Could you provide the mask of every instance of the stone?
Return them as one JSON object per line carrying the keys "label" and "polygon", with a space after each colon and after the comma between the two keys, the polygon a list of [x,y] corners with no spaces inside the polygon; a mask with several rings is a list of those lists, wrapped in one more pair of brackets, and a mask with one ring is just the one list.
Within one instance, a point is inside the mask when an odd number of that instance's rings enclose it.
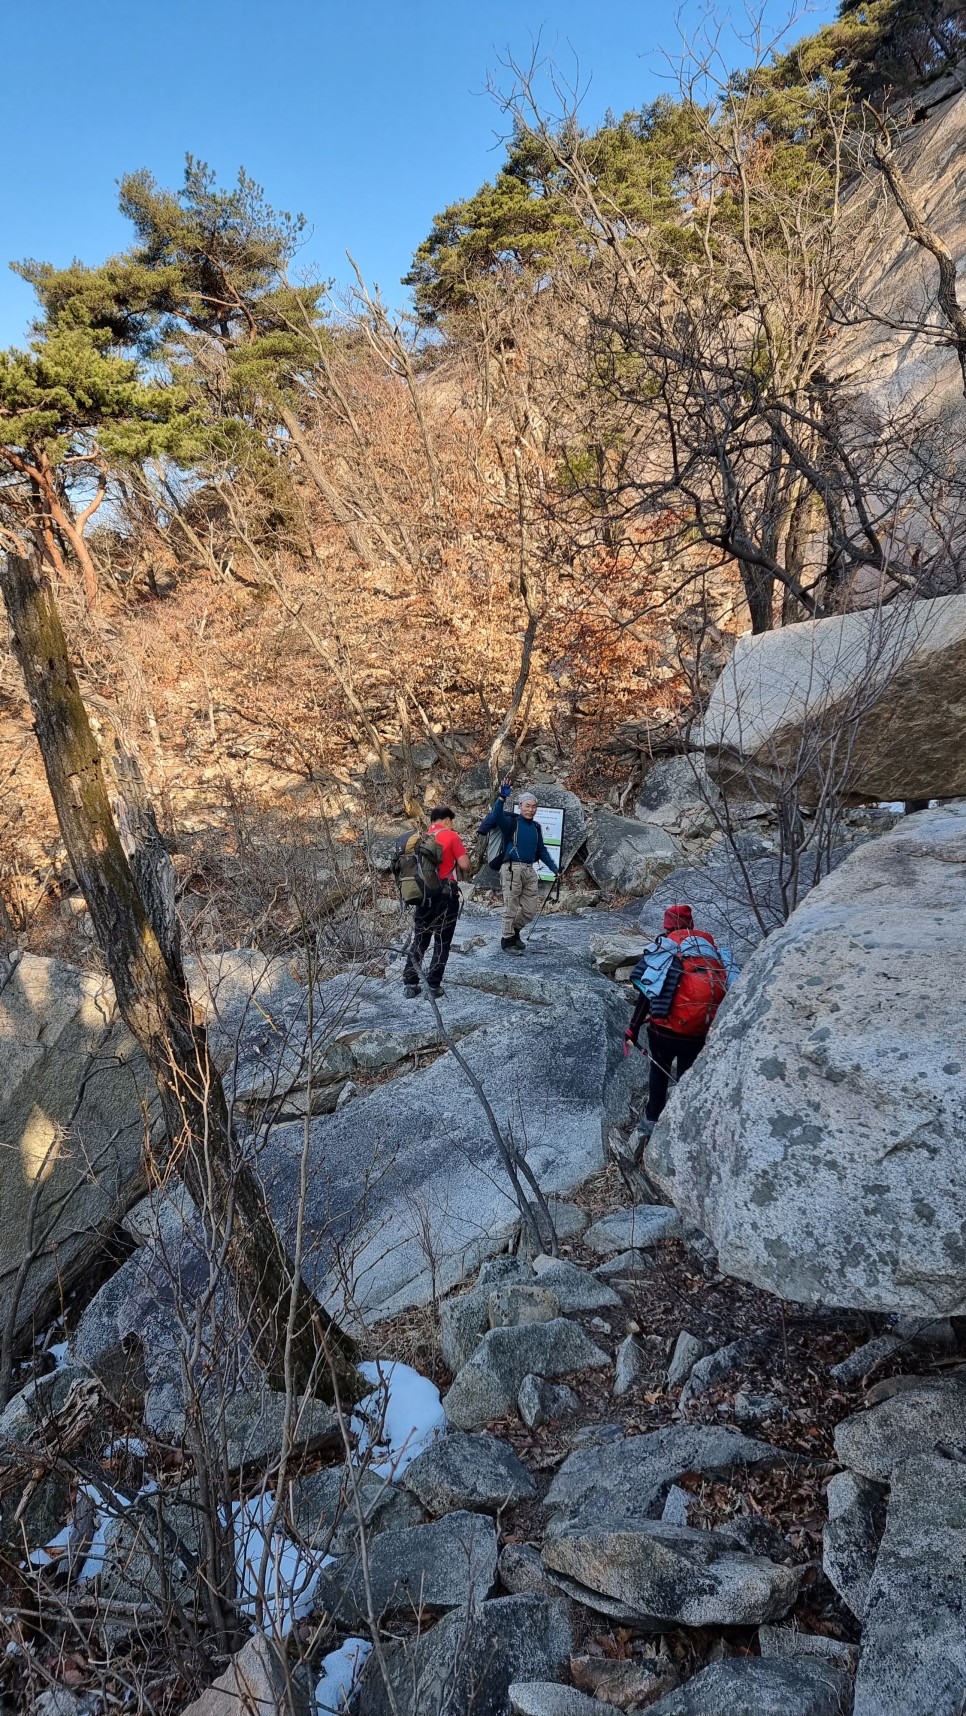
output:
{"label": "stone", "polygon": [[[724,818],[724,808],[719,788],[710,777],[703,756],[693,753],[659,759],[649,768],[634,807],[637,820],[660,826],[676,836],[691,839],[706,837],[717,830]],[[733,821],[730,804],[727,815]],[[766,807],[762,805],[759,809],[763,815]]]}
{"label": "stone", "polygon": [[596,1346],[579,1326],[560,1317],[551,1322],[490,1330],[468,1363],[458,1373],[442,1402],[449,1422],[458,1429],[474,1429],[514,1409],[523,1378],[532,1372],[548,1378],[610,1364],[609,1356]]}
{"label": "stone", "polygon": [[511,1542],[506,1544],[500,1552],[498,1564],[499,1577],[504,1589],[512,1594],[538,1594],[551,1597],[559,1602],[559,1594],[549,1578],[538,1550],[531,1545]]}
{"label": "stone", "polygon": [[488,1306],[489,1327],[493,1328],[550,1322],[561,1315],[561,1307],[553,1292],[544,1285],[510,1284],[495,1288],[489,1295]]}
{"label": "stone", "polygon": [[924,1318],[898,1316],[893,1319],[891,1329],[903,1345],[921,1349],[930,1353],[952,1355],[958,1351],[958,1340],[956,1332],[949,1318]]}
{"label": "stone", "polygon": [[681,1222],[676,1210],[665,1205],[639,1204],[628,1210],[622,1210],[602,1218],[593,1224],[584,1235],[584,1243],[600,1256],[607,1256],[629,1249],[644,1249],[665,1239],[680,1238],[682,1233]]}
{"label": "stone", "polygon": [[704,1051],[658,1122],[646,1153],[646,1167],[685,1217],[708,1233],[718,1248],[721,1270],[788,1299],[935,1318],[966,1308],[966,1184],[959,1170],[966,1119],[962,1009],[955,983],[937,983],[935,973],[966,963],[966,803],[957,803],[908,817],[899,828],[857,849],[757,950],[724,1001]]}
{"label": "stone", "polygon": [[737,1422],[742,1425],[758,1425],[781,1411],[781,1402],[775,1394],[756,1395],[740,1391],[734,1396],[734,1415]]}
{"label": "stone", "polygon": [[338,1412],[313,1396],[305,1396],[291,1404],[283,1394],[263,1389],[238,1393],[204,1408],[205,1431],[215,1457],[230,1473],[242,1468],[275,1469],[281,1460],[286,1432],[286,1414],[291,1409],[291,1421],[287,1427],[287,1453],[310,1454],[343,1445]]}
{"label": "stone", "polygon": [[940,1375],[925,1376],[866,1411],[851,1416],[837,1424],[834,1434],[836,1454],[842,1464],[870,1479],[888,1481],[897,1462],[943,1443],[961,1447],[966,1443],[966,1365]]}
{"label": "stone", "polygon": [[681,1410],[693,1399],[697,1398],[716,1386],[748,1362],[760,1349],[760,1342],[753,1337],[745,1337],[715,1350],[695,1362],[682,1391],[679,1404]]}
{"label": "stone", "polygon": [[696,1363],[711,1351],[709,1343],[683,1329],[677,1338],[667,1373],[667,1380],[669,1388],[679,1387],[686,1383]]}
{"label": "stone", "polygon": [[825,1634],[815,1634],[804,1631],[793,1625],[763,1625],[758,1632],[759,1651],[763,1658],[820,1658],[850,1674],[854,1674],[858,1658],[857,1646]]}
{"label": "stone", "polygon": [[689,1522],[689,1507],[691,1499],[690,1495],[678,1485],[672,1484],[667,1493],[661,1515],[662,1523],[675,1526],[687,1526]]}
{"label": "stone", "polygon": [[573,1687],[547,1681],[513,1682],[509,1688],[510,1709],[514,1716],[616,1716],[615,1707]]}
{"label": "stone", "polygon": [[784,1617],[796,1601],[804,1569],[779,1565],[736,1549],[728,1534],[667,1525],[663,1522],[587,1513],[586,1507],[582,1519],[557,1519],[551,1523],[542,1550],[544,1563],[555,1575],[562,1575],[566,1592],[593,1608],[601,1596],[608,1601],[604,1612],[642,1623],[694,1626],[747,1626]]}
{"label": "stone", "polygon": [[[711,775],[728,790],[778,792],[793,770],[798,793],[817,797],[837,738],[836,780],[839,791],[879,801],[949,799],[966,793],[966,763],[961,742],[966,712],[966,596],[952,595],[928,600],[902,600],[883,608],[873,606],[820,621],[788,626],[762,635],[741,637],[713,689],[703,722],[691,732],[692,742],[705,750]],[[841,733],[848,726],[848,766],[841,760]]]}
{"label": "stone", "polygon": [[631,1391],[644,1376],[648,1374],[650,1367],[650,1355],[636,1336],[629,1333],[621,1343],[615,1357],[615,1375],[613,1389],[614,1397],[621,1397]]}
{"label": "stone", "polygon": [[523,1422],[533,1430],[548,1422],[574,1414],[580,1409],[581,1402],[575,1392],[565,1385],[554,1385],[547,1382],[541,1377],[530,1374],[522,1379],[518,1396],[518,1408]]}
{"label": "stone", "polygon": [[576,1238],[590,1225],[590,1214],[579,1205],[567,1199],[551,1196],[547,1201],[558,1240],[562,1242]]}
{"label": "stone", "polygon": [[644,948],[640,934],[593,935],[590,940],[590,950],[596,968],[605,975],[622,982],[627,980],[623,974],[632,970],[641,957]]}
{"label": "stone", "polygon": [[838,1381],[848,1383],[862,1379],[902,1348],[903,1341],[895,1334],[883,1334],[867,1341],[844,1360],[831,1367],[829,1374]]}
{"label": "stone", "polygon": [[894,1468],[886,1526],[872,1575],[863,1619],[862,1644],[855,1690],[854,1716],[958,1716],[966,1703],[966,1463],[938,1452],[916,1454]]}
{"label": "stone", "polygon": [[[0,1103],[0,1205],[4,1213],[4,1243],[0,1274],[0,1326],[11,1320],[15,1339],[59,1313],[65,1297],[99,1257],[104,1239],[143,1192],[143,1145],[157,1119],[156,1090],[138,1049],[117,1014],[113,989],[107,979],[58,961],[27,953],[0,957],[0,1060],[5,1068]],[[20,1264],[25,1264],[25,1279],[18,1283]]]}
{"label": "stone", "polygon": [[533,1267],[542,1286],[546,1287],[555,1295],[562,1314],[587,1313],[620,1308],[623,1302],[615,1291],[592,1274],[567,1260],[540,1255],[533,1260]]}
{"label": "stone", "polygon": [[633,1281],[649,1273],[654,1265],[654,1258],[644,1251],[637,1249],[629,1249],[620,1252],[594,1268],[594,1275],[609,1282],[614,1279],[619,1284],[626,1279]]}
{"label": "stone", "polygon": [[534,1279],[533,1270],[526,1261],[515,1257],[493,1259],[482,1269],[477,1284],[470,1290],[443,1300],[439,1308],[441,1353],[448,1368],[455,1373],[469,1360],[489,1328],[489,1296],[496,1286],[514,1283],[531,1284]]}
{"label": "stone", "polygon": [[354,1628],[368,1621],[370,1602],[373,1615],[410,1615],[452,1609],[473,1612],[486,1600],[496,1579],[497,1541],[493,1521],[476,1512],[455,1511],[423,1525],[380,1532],[367,1547],[367,1579],[360,1558],[354,1555],[348,1561],[324,1571],[317,1598],[339,1623]]}
{"label": "stone", "polygon": [[870,1582],[885,1524],[886,1487],[849,1472],[834,1475],[827,1487],[826,1497],[829,1517],[823,1531],[823,1569],[828,1580],[857,1619],[861,1620],[865,1612]]}
{"label": "stone", "polygon": [[532,1498],[537,1493],[534,1480],[509,1444],[491,1435],[451,1432],[434,1443],[410,1463],[403,1474],[401,1482],[431,1514],[440,1515],[454,1508],[494,1512],[514,1503]]}
{"label": "stone", "polygon": [[623,1658],[580,1656],[571,1658],[571,1675],[575,1686],[597,1698],[625,1711],[634,1710],[643,1705],[648,1705],[678,1684],[678,1669],[667,1655],[659,1653],[653,1656]]}
{"label": "stone", "polygon": [[659,1517],[669,1487],[691,1471],[711,1475],[771,1466],[788,1460],[788,1453],[723,1426],[693,1424],[667,1427],[642,1436],[625,1437],[602,1446],[576,1447],[564,1462],[547,1492],[547,1505],[573,1515],[592,1516],[595,1512],[633,1514],[643,1519]]}
{"label": "stone", "polygon": [[355,1469],[351,1474],[345,1466],[334,1466],[291,1479],[286,1494],[288,1519],[295,1532],[311,1550],[340,1557],[354,1554],[358,1551],[360,1513],[368,1541],[382,1531],[403,1529],[424,1522],[424,1512],[415,1494],[394,1485],[369,1470]]}
{"label": "stone", "polygon": [[588,835],[588,848],[585,866],[592,879],[601,887],[613,892],[633,896],[649,895],[660,880],[680,864],[683,856],[681,847],[667,831],[657,825],[637,822],[605,809],[597,809],[592,813]]}
{"label": "stone", "polygon": [[42,1692],[31,1707],[32,1716],[94,1716],[96,1709],[96,1702],[93,1696],[79,1695],[63,1685],[53,1685]]}
{"label": "stone", "polygon": [[509,1686],[516,1681],[559,1678],[565,1670],[571,1650],[570,1628],[558,1604],[542,1596],[524,1594],[491,1600],[470,1617],[453,1611],[422,1637],[382,1647],[385,1680],[374,1651],[360,1681],[359,1716],[425,1716],[445,1709],[447,1716],[502,1716],[507,1707]]}
{"label": "stone", "polygon": [[850,1688],[849,1677],[830,1664],[818,1661],[744,1657],[712,1663],[667,1697],[648,1707],[648,1716],[845,1716]]}
{"label": "stone", "polygon": [[227,1669],[200,1697],[185,1708],[183,1716],[310,1716],[310,1701],[308,1691],[297,1677],[288,1670],[284,1655],[263,1633],[256,1633],[232,1659]]}

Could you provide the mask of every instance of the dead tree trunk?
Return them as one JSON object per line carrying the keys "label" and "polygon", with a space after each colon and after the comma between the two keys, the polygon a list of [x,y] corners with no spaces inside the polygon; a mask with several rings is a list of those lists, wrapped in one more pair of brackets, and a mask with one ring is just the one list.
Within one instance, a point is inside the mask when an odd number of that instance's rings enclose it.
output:
{"label": "dead tree trunk", "polygon": [[355,1347],[296,1276],[252,1172],[236,1147],[221,1078],[210,1057],[205,1029],[195,1016],[174,932],[163,920],[162,889],[142,896],[112,814],[101,758],[69,656],[53,589],[40,561],[8,556],[1,581],[14,647],[26,683],[43,760],[61,832],[114,985],[119,1009],[157,1081],[166,1138],[162,1163],[180,1173],[195,1203],[227,1238],[226,1255],[256,1355],[276,1387],[290,1381],[298,1390],[331,1391],[333,1369],[343,1397],[357,1398],[363,1386],[354,1365]]}

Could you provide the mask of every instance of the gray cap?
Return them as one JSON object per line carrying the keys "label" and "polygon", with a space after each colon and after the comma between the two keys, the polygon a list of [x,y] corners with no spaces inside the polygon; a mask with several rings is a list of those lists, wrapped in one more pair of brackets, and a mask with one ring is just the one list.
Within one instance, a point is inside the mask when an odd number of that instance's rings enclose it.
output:
{"label": "gray cap", "polygon": [[536,805],[538,801],[536,794],[531,791],[525,791],[520,795],[519,803],[521,807],[526,803],[532,803]]}

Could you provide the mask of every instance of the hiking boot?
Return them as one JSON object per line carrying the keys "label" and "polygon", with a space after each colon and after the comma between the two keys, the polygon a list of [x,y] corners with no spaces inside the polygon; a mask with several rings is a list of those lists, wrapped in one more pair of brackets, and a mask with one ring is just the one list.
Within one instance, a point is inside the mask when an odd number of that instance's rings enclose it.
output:
{"label": "hiking boot", "polygon": [[511,937],[501,937],[501,950],[521,954],[526,950],[518,931]]}
{"label": "hiking boot", "polygon": [[405,984],[403,992],[405,999],[415,999],[419,997],[421,992],[419,984]]}
{"label": "hiking boot", "polygon": [[429,996],[435,1000],[445,997],[445,990],[439,985],[428,984],[427,987]]}

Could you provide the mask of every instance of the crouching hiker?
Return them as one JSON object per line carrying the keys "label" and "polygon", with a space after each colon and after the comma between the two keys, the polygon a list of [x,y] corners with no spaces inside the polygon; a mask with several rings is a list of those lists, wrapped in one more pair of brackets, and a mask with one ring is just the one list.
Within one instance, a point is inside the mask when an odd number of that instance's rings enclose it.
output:
{"label": "crouching hiker", "polygon": [[662,935],[646,948],[630,979],[640,997],[625,1035],[625,1055],[637,1044],[641,1026],[647,1022],[647,1049],[650,1065],[647,1103],[633,1142],[638,1161],[668,1098],[670,1082],[677,1082],[693,1065],[707,1039],[708,1032],[729,984],[726,964],[709,932],[695,930],[690,906],[674,905],[665,910]]}
{"label": "crouching hiker", "polygon": [[442,981],[460,909],[460,897],[457,882],[458,874],[470,871],[470,861],[461,838],[453,827],[454,813],[449,806],[435,806],[430,813],[430,825],[425,834],[404,837],[398,842],[393,864],[403,902],[414,906],[413,933],[407,954],[403,977],[405,998],[412,999],[419,997],[422,962],[431,940],[433,952],[426,978],[428,992],[435,1000],[443,996]]}
{"label": "crouching hiker", "polygon": [[541,862],[557,876],[560,871],[544,842],[541,825],[535,819],[537,800],[533,792],[525,792],[520,799],[517,813],[508,810],[506,802],[511,793],[511,782],[504,780],[492,810],[479,826],[478,833],[494,835],[492,848],[488,845],[487,857],[492,867],[500,870],[504,905],[501,939],[502,950],[522,954],[525,948],[519,932],[538,914],[540,907],[539,881],[535,866]]}

